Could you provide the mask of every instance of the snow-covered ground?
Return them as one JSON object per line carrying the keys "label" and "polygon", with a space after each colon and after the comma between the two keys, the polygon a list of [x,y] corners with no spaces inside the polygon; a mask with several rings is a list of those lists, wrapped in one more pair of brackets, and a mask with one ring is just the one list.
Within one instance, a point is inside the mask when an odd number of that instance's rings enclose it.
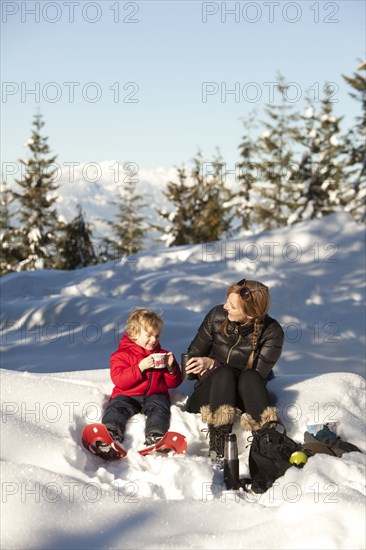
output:
{"label": "snow-covered ground", "polygon": [[[1,278],[2,304],[2,394],[1,456],[2,476],[1,547],[5,549],[229,548],[288,549],[330,548],[365,549],[365,400],[364,231],[347,216],[341,214],[246,238],[142,253],[130,258],[72,272],[46,271],[11,274]],[[357,445],[364,453],[349,453],[340,458],[318,455],[310,459],[302,471],[291,467],[264,496],[225,491],[221,474],[212,470],[207,457],[207,444],[200,417],[184,412],[185,399],[192,390],[192,382],[185,382],[172,394],[172,429],[187,435],[188,444],[187,456],[143,457],[138,454],[144,439],[144,418],[139,414],[129,421],[125,443],[129,457],[109,464],[83,450],[79,436],[85,423],[99,421],[112,387],[109,375],[109,356],[116,348],[130,309],[144,304],[162,313],[165,325],[161,344],[178,355],[186,350],[206,312],[214,305],[223,302],[228,284],[244,277],[257,279],[269,285],[272,297],[271,314],[281,322],[286,334],[285,348],[269,387],[278,397],[278,408],[290,436],[301,442],[308,422],[338,419],[340,437]],[[236,424],[240,457],[240,475],[248,474],[248,437]]]}

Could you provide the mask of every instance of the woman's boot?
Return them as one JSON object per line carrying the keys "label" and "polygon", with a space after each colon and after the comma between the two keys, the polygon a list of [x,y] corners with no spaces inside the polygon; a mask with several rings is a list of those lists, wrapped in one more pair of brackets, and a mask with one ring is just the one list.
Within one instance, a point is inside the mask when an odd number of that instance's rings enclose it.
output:
{"label": "woman's boot", "polygon": [[221,465],[223,461],[224,457],[225,437],[226,435],[231,433],[232,428],[232,424],[227,425],[216,427],[208,424],[209,432],[209,456],[212,462],[216,464]]}
{"label": "woman's boot", "polygon": [[210,407],[208,405],[201,407],[202,420],[208,424],[209,442],[209,455],[212,462],[221,465],[223,461],[225,441],[225,436],[231,432],[233,423],[234,423],[236,414],[236,409],[230,405],[222,405],[212,412]]}
{"label": "woman's boot", "polygon": [[254,431],[260,429],[265,423],[271,422],[278,421],[279,417],[277,409],[269,406],[262,412],[258,421],[253,418],[249,413],[244,413],[241,417],[240,422],[241,426],[244,431]]}

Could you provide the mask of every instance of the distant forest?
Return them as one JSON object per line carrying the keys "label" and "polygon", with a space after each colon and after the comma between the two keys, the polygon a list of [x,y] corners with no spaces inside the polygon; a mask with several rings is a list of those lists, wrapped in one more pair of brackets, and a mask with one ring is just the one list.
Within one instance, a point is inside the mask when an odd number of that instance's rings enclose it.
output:
{"label": "distant forest", "polygon": [[352,128],[343,133],[341,127],[342,116],[334,115],[333,88],[331,83],[325,85],[322,98],[317,102],[308,94],[300,111],[288,98],[287,87],[283,75],[278,75],[276,101],[267,104],[261,118],[251,113],[244,121],[244,134],[239,146],[236,180],[239,188],[234,192],[227,182],[226,164],[219,151],[210,162],[204,161],[201,151],[196,152],[189,166],[183,165],[176,169],[175,181],[167,181],[164,193],[170,207],[168,211],[157,208],[158,222],[149,225],[145,222],[143,198],[137,193],[135,179],[129,178],[121,186],[117,203],[118,212],[114,220],[108,222],[113,232],[113,238],[105,238],[96,251],[94,246],[91,225],[85,221],[81,203],[74,219],[65,222],[58,214],[56,206],[58,186],[56,182],[54,164],[57,156],[51,155],[47,137],[43,136],[44,119],[40,113],[35,114],[31,136],[27,143],[29,158],[20,161],[23,175],[11,189],[6,182],[2,182],[0,239],[1,247],[0,274],[25,270],[46,269],[70,270],[125,257],[142,250],[145,235],[153,229],[166,246],[205,243],[229,238],[242,229],[258,232],[317,218],[341,211],[351,214],[358,223],[365,223],[366,167],[366,63],[361,63],[352,76],[341,75],[349,86],[349,94],[361,106]]}

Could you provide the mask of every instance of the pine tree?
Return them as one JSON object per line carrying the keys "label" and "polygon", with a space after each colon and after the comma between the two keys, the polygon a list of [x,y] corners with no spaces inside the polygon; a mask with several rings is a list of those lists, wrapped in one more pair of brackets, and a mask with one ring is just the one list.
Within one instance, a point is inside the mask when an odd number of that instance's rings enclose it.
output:
{"label": "pine tree", "polygon": [[20,192],[14,191],[14,195],[20,205],[17,215],[19,219],[21,229],[22,251],[22,260],[19,265],[19,270],[30,270],[53,267],[56,254],[57,231],[60,227],[57,217],[57,213],[54,204],[57,199],[56,192],[58,186],[55,182],[56,169],[50,169],[57,157],[49,157],[50,150],[47,142],[48,138],[41,135],[41,130],[44,125],[41,114],[34,116],[32,136],[26,143],[32,154],[31,158],[20,161],[25,173],[22,179],[15,181],[21,188]]}
{"label": "pine tree", "polygon": [[194,244],[215,241],[230,235],[233,214],[232,193],[226,186],[223,170],[224,163],[218,152],[212,162],[204,162],[202,155],[199,151],[192,161],[193,165],[188,176],[186,167],[177,169],[178,183],[170,181],[167,185],[167,190],[164,194],[175,207],[171,213],[158,209],[159,215],[168,222],[168,226],[154,226],[164,233],[162,239],[166,241],[167,246],[174,246],[186,244]]}
{"label": "pine tree", "polygon": [[255,144],[250,134],[255,125],[254,120],[254,112],[243,122],[246,132],[239,147],[240,151],[241,161],[239,165],[240,170],[239,179],[241,186],[237,194],[236,207],[236,214],[241,221],[242,228],[249,230],[255,220],[253,218],[253,210],[254,206],[253,197],[253,187],[257,179],[258,173],[258,169]]}
{"label": "pine tree", "polygon": [[0,275],[3,275],[9,272],[16,271],[18,265],[22,258],[21,252],[20,231],[19,229],[12,225],[12,222],[9,208],[13,198],[12,192],[8,188],[4,181],[1,188],[0,209]]}
{"label": "pine tree", "polygon": [[10,226],[10,216],[9,207],[11,200],[11,192],[8,188],[6,182],[4,181],[1,186],[0,209],[0,230],[8,229]]}
{"label": "pine tree", "polygon": [[292,190],[291,196],[293,203],[292,211],[287,221],[288,225],[315,217],[317,212],[320,208],[326,194],[318,184],[317,174],[319,170],[313,169],[312,156],[318,149],[315,143],[316,131],[314,128],[315,124],[314,108],[310,97],[306,98],[307,106],[305,112],[301,117],[303,125],[296,140],[302,145],[302,155],[300,161],[294,164],[289,174],[288,183]]}
{"label": "pine tree", "polygon": [[94,249],[92,241],[92,233],[90,227],[85,221],[83,213],[80,205],[78,205],[78,214],[73,220],[65,225],[63,234],[59,241],[59,255],[56,267],[60,269],[70,270],[77,269],[97,263]]}
{"label": "pine tree", "polygon": [[177,246],[187,244],[193,242],[192,222],[193,220],[190,214],[190,208],[192,204],[192,186],[187,184],[187,171],[185,166],[177,169],[178,182],[169,181],[167,184],[167,189],[164,194],[171,204],[175,205],[175,210],[171,212],[157,208],[157,212],[162,219],[166,220],[167,224],[162,226],[158,224],[152,226],[162,233],[161,241],[162,239],[167,246]]}
{"label": "pine tree", "polygon": [[347,190],[342,197],[345,204],[345,210],[351,213],[358,222],[365,222],[366,218],[366,78],[361,72],[366,70],[366,62],[362,62],[355,73],[350,77],[343,75],[342,76],[354,91],[350,93],[350,96],[361,103],[361,115],[356,118],[356,126],[350,130],[346,138],[346,144],[347,154],[346,165],[349,169],[347,174],[349,183],[350,183]]}
{"label": "pine tree", "polygon": [[142,201],[142,196],[136,193],[136,183],[129,174],[125,187],[121,193],[120,200],[116,203],[118,206],[118,213],[116,221],[108,222],[112,227],[117,236],[117,240],[105,239],[109,249],[108,255],[111,256],[110,246],[113,250],[113,257],[129,256],[140,251],[142,247],[145,228],[143,223],[144,219],[141,213],[145,206]]}
{"label": "pine tree", "polygon": [[225,165],[219,152],[217,152],[213,160],[207,163],[203,161],[201,152],[193,159],[193,167],[191,175],[194,183],[194,222],[193,226],[194,234],[194,242],[198,243],[214,241],[230,236],[233,217],[232,211],[233,207],[233,194],[226,185],[226,175],[223,170]]}
{"label": "pine tree", "polygon": [[344,147],[341,139],[340,130],[340,126],[343,116],[339,117],[335,116],[333,112],[333,108],[334,104],[332,98],[334,91],[332,86],[326,84],[324,89],[325,93],[321,103],[320,116],[320,123],[316,140],[319,149],[318,158],[318,170],[321,183],[321,188],[326,191],[326,199],[323,203],[322,208],[322,215],[326,215],[339,210],[341,205],[340,196],[340,189],[345,180],[345,177],[340,156]]}
{"label": "pine tree", "polygon": [[288,220],[289,225],[303,220],[321,217],[341,209],[341,186],[345,178],[341,160],[343,146],[340,134],[340,124],[343,117],[336,117],[333,113],[333,105],[332,100],[333,90],[331,86],[326,84],[324,88],[324,96],[321,101],[320,113],[315,113],[313,102],[307,97],[307,107],[305,113],[302,117],[303,126],[296,139],[302,147],[302,155],[300,161],[294,165],[289,181],[295,191],[293,196],[294,202],[294,209]]}
{"label": "pine tree", "polygon": [[321,176],[322,170],[319,164],[320,144],[320,137],[319,130],[320,122],[315,112],[314,103],[308,96],[306,99],[307,106],[304,113],[301,117],[303,124],[297,140],[302,147],[301,152],[301,157],[298,163],[295,163],[289,177],[289,183],[292,187],[293,191],[294,208],[292,213],[288,219],[288,225],[309,219],[311,219],[322,216],[324,206],[327,202],[327,192],[326,188],[322,186],[323,180]]}
{"label": "pine tree", "polygon": [[258,163],[257,167],[259,178],[252,187],[253,195],[256,199],[253,216],[254,221],[261,229],[266,230],[286,225],[289,214],[290,215],[293,202],[291,198],[292,192],[291,188],[285,184],[287,175],[292,169],[294,161],[295,149],[295,142],[298,132],[297,124],[300,116],[293,108],[293,104],[289,102],[287,98],[288,88],[282,75],[278,75],[278,82],[277,89],[280,94],[281,100],[280,104],[267,104],[265,110],[269,120],[263,121],[265,130],[257,141],[254,150],[258,158]]}

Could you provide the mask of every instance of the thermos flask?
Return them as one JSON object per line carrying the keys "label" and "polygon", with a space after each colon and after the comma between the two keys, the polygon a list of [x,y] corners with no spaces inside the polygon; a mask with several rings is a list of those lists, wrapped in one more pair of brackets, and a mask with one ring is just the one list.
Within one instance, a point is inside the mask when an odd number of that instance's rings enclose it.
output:
{"label": "thermos flask", "polygon": [[195,380],[197,379],[197,375],[193,374],[187,374],[185,368],[186,370],[186,364],[189,359],[191,356],[187,353],[182,353],[181,356],[181,365],[183,377],[184,380]]}
{"label": "thermos flask", "polygon": [[227,489],[239,489],[240,485],[239,480],[239,465],[238,454],[237,439],[235,434],[228,434],[225,436],[224,459],[224,482]]}

